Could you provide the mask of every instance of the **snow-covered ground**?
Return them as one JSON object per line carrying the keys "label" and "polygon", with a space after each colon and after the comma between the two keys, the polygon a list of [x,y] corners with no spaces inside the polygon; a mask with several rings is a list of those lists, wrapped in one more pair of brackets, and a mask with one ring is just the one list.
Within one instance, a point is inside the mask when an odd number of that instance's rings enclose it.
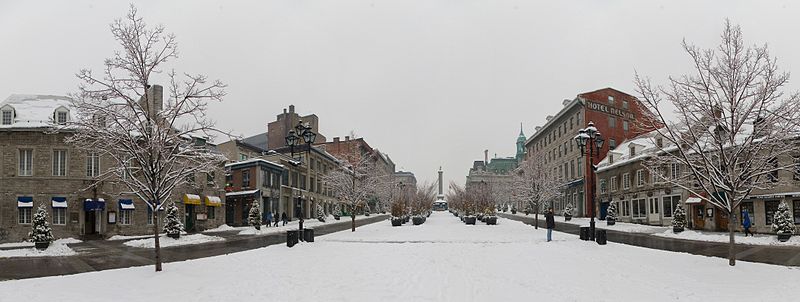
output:
{"label": "snow-covered ground", "polygon": [[[178,239],[174,239],[165,235],[159,236],[159,243],[161,247],[166,247],[187,245],[200,244],[210,242],[224,241],[226,239],[219,237],[200,234],[193,234],[189,235],[181,235]],[[155,242],[153,238],[144,238],[146,239],[131,240],[123,243],[124,245],[133,247],[146,248],[155,248]]]}
{"label": "snow-covered ground", "polygon": [[13,301],[103,301],[123,296],[125,301],[227,301],[231,300],[290,301],[633,301],[783,301],[800,278],[800,269],[739,261],[736,267],[730,267],[725,259],[661,251],[610,243],[604,246],[580,240],[574,235],[554,232],[554,242],[545,242],[545,231],[514,221],[500,218],[497,226],[465,225],[448,213],[436,212],[423,225],[394,227],[387,221],[360,227],[354,232],[345,231],[319,237],[315,243],[301,243],[292,248],[280,245],[221,256],[165,264],[163,272],[155,273],[152,266],[130,268],[72,275],[0,282],[0,297],[15,297]]}
{"label": "snow-covered ground", "polygon": [[7,243],[2,247],[23,247],[16,249],[6,249],[0,250],[0,258],[21,257],[43,257],[66,256],[71,256],[77,254],[74,250],[67,246],[67,244],[79,243],[83,241],[73,238],[65,238],[61,239],[57,239],[50,244],[47,249],[42,251],[38,250],[34,247],[34,243],[23,242],[19,243]]}

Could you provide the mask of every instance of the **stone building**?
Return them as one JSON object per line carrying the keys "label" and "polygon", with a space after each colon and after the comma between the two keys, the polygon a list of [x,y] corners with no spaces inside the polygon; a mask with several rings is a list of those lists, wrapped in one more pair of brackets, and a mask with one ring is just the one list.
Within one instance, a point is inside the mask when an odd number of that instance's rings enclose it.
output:
{"label": "stone building", "polygon": [[574,140],[580,129],[587,127],[588,123],[592,121],[606,141],[604,145],[592,163],[596,164],[612,149],[625,140],[646,132],[647,129],[639,129],[637,120],[649,115],[643,114],[647,109],[634,97],[610,87],[581,94],[571,100],[564,100],[562,109],[554,115],[548,116],[544,125],[536,127],[536,132],[525,141],[526,159],[542,159],[550,173],[562,181],[564,188],[563,197],[552,201],[552,205],[557,212],[568,203],[575,204],[577,216],[589,216],[590,201],[588,184],[584,183],[584,177],[590,171],[586,161],[587,157],[582,155]]}
{"label": "stone building", "polygon": [[317,205],[321,206],[326,214],[332,213],[334,206],[338,201],[334,197],[331,190],[324,182],[325,175],[340,165],[340,160],[322,149],[312,146],[309,150],[307,144],[295,148],[293,155],[288,146],[269,151],[263,158],[269,161],[282,165],[284,169],[280,195],[280,202],[277,206],[273,204],[272,208],[277,208],[280,213],[286,212],[290,218],[296,218],[302,215],[305,219],[316,217]]}
{"label": "stone building", "polygon": [[[692,229],[714,231],[726,231],[731,218],[719,208],[703,201],[697,196],[692,195],[686,190],[667,182],[655,179],[642,164],[645,159],[666,146],[666,139],[660,138],[656,132],[650,132],[624,142],[611,151],[598,165],[598,184],[597,195],[599,204],[617,203],[620,221],[667,226],[671,224],[674,210],[679,207],[686,209],[688,226]],[[752,231],[762,233],[773,233],[771,226],[774,214],[780,202],[786,202],[792,212],[795,225],[800,225],[800,169],[793,171],[779,171],[774,174],[775,180],[788,180],[777,187],[766,190],[754,190],[749,197],[742,202],[737,213],[736,229],[741,230],[742,211],[747,210],[751,217]],[[675,179],[686,175],[686,169],[677,163],[667,167],[666,176]],[[601,217],[605,216],[605,212],[601,212]]]}
{"label": "stone building", "polygon": [[[53,232],[56,237],[78,237],[86,239],[108,237],[114,235],[139,235],[152,233],[153,217],[145,202],[132,196],[120,194],[128,189],[112,178],[94,185],[96,177],[115,163],[108,158],[85,152],[66,143],[65,139],[74,133],[69,130],[51,131],[54,125],[65,124],[74,118],[75,111],[68,98],[61,96],[35,95],[12,95],[0,104],[0,241],[18,241],[24,239],[31,227],[32,214],[39,205],[46,205]],[[224,212],[216,210],[224,203],[221,197],[223,176],[221,172],[197,177],[204,180],[196,185],[175,189],[172,200],[179,204],[180,212],[189,231],[216,227],[222,223]]]}
{"label": "stone building", "polygon": [[234,139],[229,141],[222,143],[217,146],[218,150],[227,158],[229,163],[231,162],[244,161],[262,156],[267,150],[264,149],[249,143],[244,139]]}

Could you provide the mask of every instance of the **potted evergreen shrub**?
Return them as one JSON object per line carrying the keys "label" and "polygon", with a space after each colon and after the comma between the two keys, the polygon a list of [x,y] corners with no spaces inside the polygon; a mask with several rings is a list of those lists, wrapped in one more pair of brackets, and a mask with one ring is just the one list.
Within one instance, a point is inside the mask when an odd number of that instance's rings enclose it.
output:
{"label": "potted evergreen shrub", "polygon": [[396,202],[391,205],[391,222],[392,226],[401,226],[403,222],[403,218],[401,217],[403,213],[403,207],[401,203],[397,202]]}
{"label": "potted evergreen shrub", "polygon": [[564,211],[563,209],[563,213],[565,220],[566,221],[570,221],[572,217],[573,212],[573,208],[572,204],[567,204],[565,207]]}
{"label": "potted evergreen shrub", "polygon": [[321,205],[317,205],[317,217],[318,221],[323,222],[324,224],[325,220],[325,215],[323,207]]}
{"label": "potted evergreen shrub", "polygon": [[673,214],[673,219],[672,223],[673,229],[673,233],[678,233],[683,232],[687,224],[686,216],[686,212],[682,206],[678,205],[676,209]]}
{"label": "potted evergreen shrub", "polygon": [[260,209],[258,204],[259,203],[254,201],[250,209],[248,217],[248,224],[252,226],[257,230],[261,230],[261,214]]}
{"label": "potted evergreen shrub", "polygon": [[511,213],[514,214],[518,213],[517,212],[517,210],[515,206],[513,204],[511,208]]}
{"label": "potted evergreen shrub", "polygon": [[774,215],[773,221],[772,228],[776,233],[780,242],[785,242],[789,240],[794,231],[795,226],[793,222],[792,215],[789,211],[788,206],[783,200],[779,205],[777,210]]}
{"label": "potted evergreen shrub", "polygon": [[339,203],[336,203],[333,210],[333,215],[335,220],[340,220],[341,214],[341,209]]}
{"label": "potted evergreen shrub", "polygon": [[488,225],[495,225],[497,224],[497,220],[496,211],[495,213],[493,208],[491,209],[487,209],[484,217],[484,222]]}
{"label": "potted evergreen shrub", "polygon": [[35,243],[35,248],[39,250],[45,250],[54,239],[52,233],[51,227],[49,225],[47,216],[47,212],[44,203],[38,207],[37,212],[33,215],[32,228],[28,235],[30,241]]}
{"label": "potted evergreen shrub", "polygon": [[612,226],[610,225],[615,225],[615,223],[617,219],[617,211],[616,202],[611,202],[607,210],[607,214],[606,219],[607,225]]}
{"label": "potted evergreen shrub", "polygon": [[183,229],[183,225],[180,221],[178,213],[178,207],[172,202],[166,209],[167,212],[165,218],[163,230],[166,235],[174,239],[178,239]]}

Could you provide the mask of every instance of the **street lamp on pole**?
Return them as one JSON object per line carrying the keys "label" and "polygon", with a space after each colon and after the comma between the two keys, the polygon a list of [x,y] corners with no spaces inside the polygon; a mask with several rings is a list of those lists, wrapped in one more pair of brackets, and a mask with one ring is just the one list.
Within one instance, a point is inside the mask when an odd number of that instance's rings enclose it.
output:
{"label": "street lamp on pole", "polygon": [[604,141],[600,133],[590,120],[586,129],[580,129],[574,139],[580,150],[582,156],[587,156],[586,164],[589,166],[591,171],[586,176],[590,179],[585,183],[589,184],[591,200],[590,207],[590,233],[589,235],[591,240],[595,240],[595,220],[596,212],[595,208],[596,192],[596,167],[593,162],[594,159],[599,157]]}
{"label": "street lamp on pole", "polygon": [[[307,177],[306,181],[307,186],[310,186],[310,178],[311,160],[310,162],[311,154],[311,146],[314,142],[317,134],[313,132],[311,127],[300,120],[295,128],[290,130],[288,135],[285,139],[287,144],[290,148],[291,157],[294,159],[294,148],[304,143],[306,144],[306,150],[307,154],[306,159],[306,177]],[[303,228],[304,216],[303,212],[304,208],[302,193],[298,198],[298,205],[300,209],[299,222],[299,229],[302,233]]]}

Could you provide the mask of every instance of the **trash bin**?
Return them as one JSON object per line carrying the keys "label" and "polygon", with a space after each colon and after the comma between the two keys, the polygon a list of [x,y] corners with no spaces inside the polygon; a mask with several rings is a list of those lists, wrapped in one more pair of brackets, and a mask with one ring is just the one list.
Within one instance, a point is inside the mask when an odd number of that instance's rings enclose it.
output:
{"label": "trash bin", "polygon": [[579,235],[581,240],[585,240],[586,241],[590,240],[590,228],[588,227],[580,227],[580,231]]}
{"label": "trash bin", "polygon": [[304,228],[303,233],[303,240],[306,242],[314,242],[314,229]]}
{"label": "trash bin", "polygon": [[606,230],[602,229],[597,229],[596,232],[596,242],[600,245],[606,245],[607,241],[607,235]]}
{"label": "trash bin", "polygon": [[295,230],[290,230],[286,232],[287,236],[287,242],[286,240],[287,247],[292,247],[296,244],[298,243],[298,235],[299,231]]}

